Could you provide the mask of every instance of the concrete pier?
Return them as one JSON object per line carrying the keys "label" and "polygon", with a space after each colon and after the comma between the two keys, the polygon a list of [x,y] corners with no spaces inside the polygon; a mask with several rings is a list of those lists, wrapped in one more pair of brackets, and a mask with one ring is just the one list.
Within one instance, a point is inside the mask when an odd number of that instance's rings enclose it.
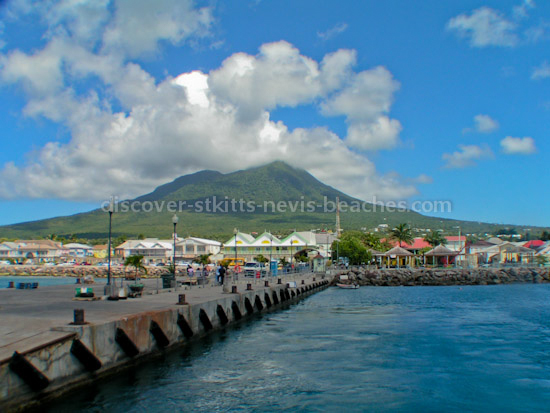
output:
{"label": "concrete pier", "polygon": [[228,284],[236,287],[236,292],[224,292],[223,286],[185,287],[157,290],[157,280],[144,280],[145,288],[141,297],[115,301],[103,299],[103,284],[90,285],[98,297],[75,299],[75,285],[52,286],[35,289],[0,289],[0,401],[0,411],[13,411],[39,403],[44,399],[54,397],[143,358],[176,346],[184,345],[188,341],[236,322],[247,316],[264,311],[269,311],[297,301],[328,286],[328,280],[321,274],[308,273],[282,278],[281,284],[275,276],[269,281],[244,279]]}

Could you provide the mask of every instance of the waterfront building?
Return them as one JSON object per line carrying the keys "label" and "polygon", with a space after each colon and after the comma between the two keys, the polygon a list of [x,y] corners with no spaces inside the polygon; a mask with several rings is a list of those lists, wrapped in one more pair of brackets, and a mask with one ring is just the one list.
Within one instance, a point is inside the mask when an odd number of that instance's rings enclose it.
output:
{"label": "waterfront building", "polygon": [[62,246],[64,247],[63,255],[73,258],[84,258],[93,256],[93,246],[77,243],[69,243]]}
{"label": "waterfront building", "polygon": [[115,257],[125,260],[127,257],[135,255],[142,255],[144,264],[148,264],[165,263],[173,256],[173,240],[160,240],[156,238],[148,238],[143,240],[128,240],[121,244],[115,248]]}
{"label": "waterfront building", "polygon": [[21,263],[30,260],[35,263],[52,262],[62,257],[65,252],[65,250],[61,243],[50,240],[19,240],[14,242],[5,242],[1,244],[2,248],[0,248],[0,258],[4,259],[9,258]]}
{"label": "waterfront building", "polygon": [[296,231],[285,237],[280,238],[268,232],[264,232],[256,238],[250,234],[239,232],[224,243],[222,251],[225,257],[229,258],[237,256],[246,260],[244,261],[253,261],[257,256],[262,255],[267,259],[271,258],[277,260],[285,258],[287,262],[295,261],[294,257],[301,253],[313,257],[320,253],[325,256],[330,256],[332,242],[337,239],[335,234],[317,233],[310,231],[297,232]]}
{"label": "waterfront building", "polygon": [[182,261],[180,260],[188,261],[197,258],[201,255],[211,255],[210,260],[213,262],[217,262],[222,258],[220,254],[222,243],[218,241],[208,239],[193,237],[188,237],[182,240],[176,242],[176,261]]}

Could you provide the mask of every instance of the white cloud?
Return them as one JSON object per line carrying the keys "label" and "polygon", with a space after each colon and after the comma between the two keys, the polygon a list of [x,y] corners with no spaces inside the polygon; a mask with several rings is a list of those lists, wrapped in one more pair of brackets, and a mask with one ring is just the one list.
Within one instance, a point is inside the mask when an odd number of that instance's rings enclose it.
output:
{"label": "white cloud", "polygon": [[159,41],[167,41],[173,44],[177,44],[191,36],[203,36],[207,35],[213,20],[211,9],[207,8],[196,9],[192,0],[116,0],[115,5],[115,16],[105,32],[103,38],[104,50],[127,54],[130,57],[135,57],[145,53],[155,52]]}
{"label": "white cloud", "polygon": [[479,146],[477,145],[458,145],[459,150],[452,153],[444,153],[441,158],[446,162],[444,166],[446,168],[452,169],[457,168],[463,168],[476,165],[475,161],[483,159],[489,159],[494,157],[494,155],[490,148],[486,145]]}
{"label": "white cloud", "polygon": [[529,10],[534,9],[536,6],[533,0],[523,0],[521,4],[517,6],[513,7],[513,14],[514,18],[518,19],[518,20],[527,18]]}
{"label": "white cloud", "polygon": [[474,117],[475,131],[482,133],[491,133],[499,128],[499,123],[487,115],[479,114]]}
{"label": "white cloud", "polygon": [[531,79],[536,80],[541,79],[550,78],[550,64],[546,61],[544,61],[540,66],[535,68],[532,73],[531,78]]}
{"label": "white cloud", "polygon": [[502,14],[495,10],[487,7],[483,7],[473,11],[470,15],[466,14],[459,15],[451,19],[447,24],[447,29],[455,32],[462,37],[469,38],[471,47],[479,47],[496,46],[511,47],[516,46],[519,40],[516,32],[517,28],[516,23],[505,18]]}
{"label": "white cloud", "polygon": [[[380,67],[356,73],[353,69],[356,59],[356,51],[341,50],[328,54],[319,62],[302,54],[292,45],[283,41],[262,45],[257,56],[239,53],[228,57],[220,67],[207,73],[194,71],[158,80],[129,58],[156,50],[158,43],[164,41],[177,43],[193,35],[201,35],[209,24],[210,13],[202,9],[191,9],[191,1],[181,1],[170,16],[165,12],[174,2],[132,2],[133,11],[127,1],[117,1],[106,17],[101,7],[84,0],[72,0],[79,6],[73,10],[61,6],[71,4],[67,1],[51,2],[59,7],[48,19],[48,44],[30,55],[15,49],[1,56],[0,76],[4,83],[25,85],[28,101],[23,114],[32,117],[44,117],[58,123],[70,133],[70,139],[67,143],[51,142],[29,154],[25,163],[7,163],[0,171],[0,198],[56,198],[82,200],[102,200],[114,193],[125,198],[140,195],[180,175],[206,169],[228,172],[279,160],[307,170],[328,184],[360,198],[401,199],[416,194],[416,182],[392,173],[382,175],[368,158],[354,150],[388,148],[396,145],[401,125],[389,116],[394,94],[399,85],[387,69]],[[294,107],[300,105],[315,105],[327,116],[345,115],[348,125],[348,135],[344,140],[324,127],[288,129],[284,123],[271,121],[269,110],[279,107]],[[134,39],[129,37],[136,22],[143,25],[144,8],[167,26],[150,25]],[[186,9],[195,22],[187,25]],[[73,81],[79,82],[79,89],[71,87]],[[96,16],[88,21],[85,15]]]}
{"label": "white cloud", "polygon": [[399,85],[388,70],[382,67],[377,67],[370,70],[364,71],[352,76],[345,88],[334,94],[321,105],[322,112],[328,116],[346,115],[349,126],[346,141],[350,146],[364,150],[390,149],[398,144],[401,127],[400,122],[386,116],[390,109],[393,102],[393,95],[398,90]]}
{"label": "white cloud", "polygon": [[531,154],[536,152],[536,148],[534,139],[530,137],[519,138],[509,136],[500,141],[502,151],[506,154],[520,154],[524,155]]}
{"label": "white cloud", "polygon": [[324,32],[317,32],[317,36],[321,39],[325,41],[330,39],[342,33],[347,30],[348,26],[346,23],[338,23],[336,25]]}

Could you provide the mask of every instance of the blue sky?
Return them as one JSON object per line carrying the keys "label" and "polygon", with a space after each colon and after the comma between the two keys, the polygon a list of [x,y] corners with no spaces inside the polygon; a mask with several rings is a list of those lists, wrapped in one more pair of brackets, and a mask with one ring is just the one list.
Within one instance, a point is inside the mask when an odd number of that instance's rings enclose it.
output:
{"label": "blue sky", "polygon": [[123,198],[140,195],[183,174],[208,168],[228,172],[280,160],[305,169],[326,183],[363,200],[452,201],[453,211],[438,216],[477,221],[550,226],[547,189],[550,117],[550,3],[538,0],[494,1],[273,1],[193,2],[189,0],[73,0],[49,1],[11,0],[0,2],[0,134],[3,149],[0,153],[0,225],[90,210],[113,195]]}

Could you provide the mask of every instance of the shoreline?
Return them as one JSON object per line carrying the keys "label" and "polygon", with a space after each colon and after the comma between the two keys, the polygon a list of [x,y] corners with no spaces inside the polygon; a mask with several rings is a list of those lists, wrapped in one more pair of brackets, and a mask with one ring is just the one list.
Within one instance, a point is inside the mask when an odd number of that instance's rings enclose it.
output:
{"label": "shoreline", "polygon": [[[421,268],[393,269],[373,269],[357,267],[346,270],[339,270],[330,284],[335,286],[337,282],[350,284],[355,282],[361,286],[441,286],[464,285],[491,285],[521,283],[550,283],[550,268],[523,267],[462,269],[458,268],[440,269]],[[349,280],[337,281],[340,275],[347,275]]]}

